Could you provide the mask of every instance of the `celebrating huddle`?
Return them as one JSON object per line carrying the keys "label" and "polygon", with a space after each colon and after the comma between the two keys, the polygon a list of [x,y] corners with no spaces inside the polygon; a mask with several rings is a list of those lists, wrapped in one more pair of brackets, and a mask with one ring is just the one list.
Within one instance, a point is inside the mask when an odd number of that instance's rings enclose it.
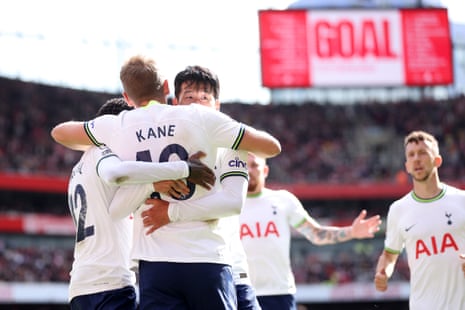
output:
{"label": "celebrating huddle", "polygon": [[[281,146],[278,140],[268,133],[239,122],[220,112],[220,84],[217,76],[205,67],[191,65],[176,75],[173,105],[166,104],[169,86],[160,73],[154,60],[143,56],[134,56],[125,62],[120,71],[120,77],[123,87],[123,97],[110,100],[103,105],[94,119],[87,121],[67,121],[54,127],[51,133],[55,141],[67,147],[85,152],[71,173],[68,191],[69,205],[76,227],[76,240],[68,299],[73,309],[296,309],[294,280],[290,266],[289,251],[291,226],[313,243],[319,245],[343,242],[356,238],[372,238],[382,223],[378,214],[368,218],[365,210],[347,227],[323,226],[309,215],[295,196],[288,191],[266,189],[265,182],[269,169],[265,159],[281,154]],[[439,182],[437,170],[441,163],[437,141],[426,132],[413,132],[406,139],[406,169],[413,179],[413,191],[392,205],[387,218],[386,246],[376,267],[375,288],[384,292],[399,254],[405,245],[412,274],[411,309],[424,309],[424,304],[438,309],[451,305],[458,309],[465,306],[464,295],[445,288],[465,288],[465,266],[459,256],[465,245],[465,210],[462,204],[465,200],[464,192]],[[256,227],[273,225],[275,233],[262,238],[251,238],[240,232],[240,227]],[[438,244],[435,252],[430,245],[433,236]],[[439,218],[445,216],[444,223],[436,224]]]}

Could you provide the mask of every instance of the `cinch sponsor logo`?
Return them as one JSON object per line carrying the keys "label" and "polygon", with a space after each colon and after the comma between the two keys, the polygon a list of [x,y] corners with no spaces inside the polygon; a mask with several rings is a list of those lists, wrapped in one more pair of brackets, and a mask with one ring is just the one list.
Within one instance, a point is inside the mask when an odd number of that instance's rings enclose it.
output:
{"label": "cinch sponsor logo", "polygon": [[228,164],[229,167],[242,168],[246,168],[246,162],[240,160],[239,157],[237,157],[234,159],[229,161]]}

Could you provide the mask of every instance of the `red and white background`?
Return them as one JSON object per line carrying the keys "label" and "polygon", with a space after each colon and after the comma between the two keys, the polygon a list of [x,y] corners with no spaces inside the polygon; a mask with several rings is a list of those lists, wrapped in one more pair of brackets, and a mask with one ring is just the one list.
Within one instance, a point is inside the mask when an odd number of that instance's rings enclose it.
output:
{"label": "red and white background", "polygon": [[447,85],[453,83],[452,55],[450,33],[447,9],[386,9],[384,10],[292,10],[282,11],[268,10],[259,12],[260,48],[263,86],[271,88],[351,86],[410,86]]}

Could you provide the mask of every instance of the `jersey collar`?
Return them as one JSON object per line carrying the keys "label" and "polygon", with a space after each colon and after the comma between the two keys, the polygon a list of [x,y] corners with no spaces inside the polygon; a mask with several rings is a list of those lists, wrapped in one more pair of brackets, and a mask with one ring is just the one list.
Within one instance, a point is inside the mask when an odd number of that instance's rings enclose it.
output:
{"label": "jersey collar", "polygon": [[259,193],[255,193],[247,194],[248,199],[249,198],[254,198],[258,197],[262,195],[262,192],[257,192]]}
{"label": "jersey collar", "polygon": [[150,100],[147,105],[143,106],[145,107],[147,107],[157,104],[161,104],[161,103],[155,100]]}
{"label": "jersey collar", "polygon": [[438,195],[435,196],[435,197],[424,199],[426,198],[422,198],[416,195],[414,191],[412,191],[412,195],[411,193],[413,199],[419,202],[426,203],[436,201],[440,199],[445,195],[446,191],[446,187],[443,183],[442,185],[442,188]]}

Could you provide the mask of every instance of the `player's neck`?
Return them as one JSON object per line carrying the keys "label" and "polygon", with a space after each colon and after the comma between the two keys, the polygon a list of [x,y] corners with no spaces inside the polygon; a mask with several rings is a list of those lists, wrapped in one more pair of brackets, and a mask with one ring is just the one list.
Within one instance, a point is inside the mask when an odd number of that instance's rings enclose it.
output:
{"label": "player's neck", "polygon": [[257,189],[253,191],[248,191],[247,193],[247,197],[251,198],[259,196],[262,194],[262,189]]}
{"label": "player's neck", "polygon": [[413,185],[413,190],[416,196],[423,199],[428,199],[433,198],[440,194],[443,188],[443,187],[437,176],[433,176],[429,179],[424,181],[414,181]]}

